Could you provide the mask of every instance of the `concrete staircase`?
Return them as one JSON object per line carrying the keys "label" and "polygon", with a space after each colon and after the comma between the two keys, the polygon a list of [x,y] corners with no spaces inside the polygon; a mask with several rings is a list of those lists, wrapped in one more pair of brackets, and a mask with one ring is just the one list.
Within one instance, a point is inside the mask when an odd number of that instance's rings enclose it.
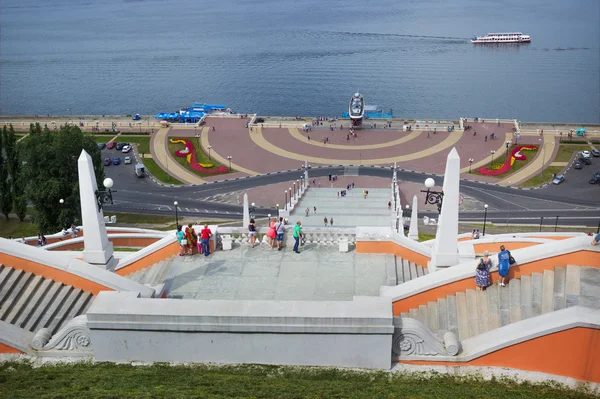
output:
{"label": "concrete staircase", "polygon": [[395,257],[396,264],[396,268],[397,284],[409,281],[422,276],[428,274],[428,269],[402,258]]}
{"label": "concrete staircase", "polygon": [[42,328],[48,328],[53,335],[69,322],[74,317],[85,313],[91,304],[94,298],[92,294],[62,283],[7,266],[0,264],[0,320],[28,331],[34,332]]}
{"label": "concrete staircase", "polygon": [[552,270],[547,270],[542,273],[534,273],[530,276],[523,276],[519,279],[511,279],[506,287],[499,287],[497,282],[483,291],[470,289],[428,303],[401,314],[402,317],[410,317],[420,320],[441,338],[448,331],[454,332],[460,341],[491,330],[522,320],[564,308],[578,305],[600,309],[600,268],[568,265],[567,267],[556,267]]}
{"label": "concrete staircase", "polygon": [[132,280],[142,284],[146,284],[151,286],[155,286],[163,284],[173,264],[173,262],[177,255],[171,257],[128,275],[124,276]]}

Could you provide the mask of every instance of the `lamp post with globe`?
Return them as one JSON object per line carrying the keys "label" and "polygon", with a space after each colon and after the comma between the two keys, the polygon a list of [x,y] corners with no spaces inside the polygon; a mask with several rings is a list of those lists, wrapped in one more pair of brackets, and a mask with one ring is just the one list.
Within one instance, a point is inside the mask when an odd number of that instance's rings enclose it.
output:
{"label": "lamp post with globe", "polygon": [[445,193],[431,190],[435,186],[435,182],[433,178],[427,178],[424,183],[427,190],[420,190],[426,194],[425,204],[433,204],[437,205],[438,213],[441,213],[442,203],[443,205],[443,197]]}

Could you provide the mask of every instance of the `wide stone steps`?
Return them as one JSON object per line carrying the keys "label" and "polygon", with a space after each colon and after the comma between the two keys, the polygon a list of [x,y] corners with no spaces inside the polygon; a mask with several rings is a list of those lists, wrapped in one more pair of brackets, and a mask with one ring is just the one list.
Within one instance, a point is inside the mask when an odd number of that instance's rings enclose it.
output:
{"label": "wide stone steps", "polygon": [[[400,316],[415,318],[424,323],[442,339],[446,331],[453,331],[461,341],[466,339],[515,322],[567,307],[579,305],[600,309],[600,269],[595,267],[575,266],[569,265],[565,267],[556,267],[552,270],[546,270],[542,273],[534,273],[530,276],[523,276],[519,279],[511,279],[505,287],[500,287],[497,282],[481,292],[471,289],[441,298],[405,312]],[[405,262],[398,260],[402,265],[402,270],[406,271]],[[410,276],[414,276],[409,263],[408,268]],[[419,270],[415,267],[418,276]]]}
{"label": "wide stone steps", "polygon": [[396,263],[396,272],[398,284],[412,280],[422,276],[428,274],[428,269],[407,260],[399,257],[395,257]]}
{"label": "wide stone steps", "polygon": [[175,256],[169,258],[159,262],[126,276],[128,278],[139,283],[143,284],[147,284],[153,286],[163,283],[172,266],[173,260],[177,257]]}
{"label": "wide stone steps", "polygon": [[54,334],[67,324],[71,319],[86,312],[94,298],[92,294],[62,283],[48,279],[4,265],[0,265],[0,320],[32,332],[36,331],[42,328],[47,328]]}

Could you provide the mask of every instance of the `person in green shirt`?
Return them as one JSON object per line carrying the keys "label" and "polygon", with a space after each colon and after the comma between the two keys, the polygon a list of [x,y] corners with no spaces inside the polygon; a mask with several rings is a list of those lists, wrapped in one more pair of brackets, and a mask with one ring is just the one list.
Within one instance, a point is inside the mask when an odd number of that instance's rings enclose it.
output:
{"label": "person in green shirt", "polygon": [[300,239],[302,235],[301,222],[297,221],[295,228],[294,226],[293,236],[295,240],[294,249],[293,247],[294,251],[295,252],[299,254],[300,253],[299,249],[299,245]]}

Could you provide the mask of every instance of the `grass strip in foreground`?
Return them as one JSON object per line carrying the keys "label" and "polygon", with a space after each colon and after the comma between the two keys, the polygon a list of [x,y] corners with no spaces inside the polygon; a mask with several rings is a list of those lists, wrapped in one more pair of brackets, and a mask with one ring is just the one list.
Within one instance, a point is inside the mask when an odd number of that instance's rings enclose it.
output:
{"label": "grass strip in foreground", "polygon": [[[544,169],[541,175],[538,173],[533,177],[520,184],[519,187],[528,188],[533,187],[537,187],[552,180],[554,173],[559,174],[566,168],[562,166],[549,166]],[[563,185],[566,181],[562,183]]]}
{"label": "grass strip in foreground", "polygon": [[212,366],[206,365],[184,366],[173,366],[162,364],[135,367],[125,364],[95,363],[67,364],[35,368],[24,362],[7,362],[0,364],[1,393],[6,397],[15,398],[114,398],[179,398],[190,397],[219,399],[223,398],[345,398],[368,399],[395,398],[466,398],[511,399],[515,398],[546,399],[592,399],[592,395],[587,392],[570,390],[556,384],[548,383],[541,384],[519,383],[507,380],[495,380],[487,381],[477,378],[461,378],[438,374],[429,375],[380,372],[354,371],[335,369],[246,365],[242,366]]}
{"label": "grass strip in foreground", "polygon": [[160,168],[156,162],[152,159],[146,158],[142,160],[146,170],[151,174],[158,180],[163,183],[167,184],[171,184],[182,185],[183,183],[174,178],[167,174],[164,170]]}

